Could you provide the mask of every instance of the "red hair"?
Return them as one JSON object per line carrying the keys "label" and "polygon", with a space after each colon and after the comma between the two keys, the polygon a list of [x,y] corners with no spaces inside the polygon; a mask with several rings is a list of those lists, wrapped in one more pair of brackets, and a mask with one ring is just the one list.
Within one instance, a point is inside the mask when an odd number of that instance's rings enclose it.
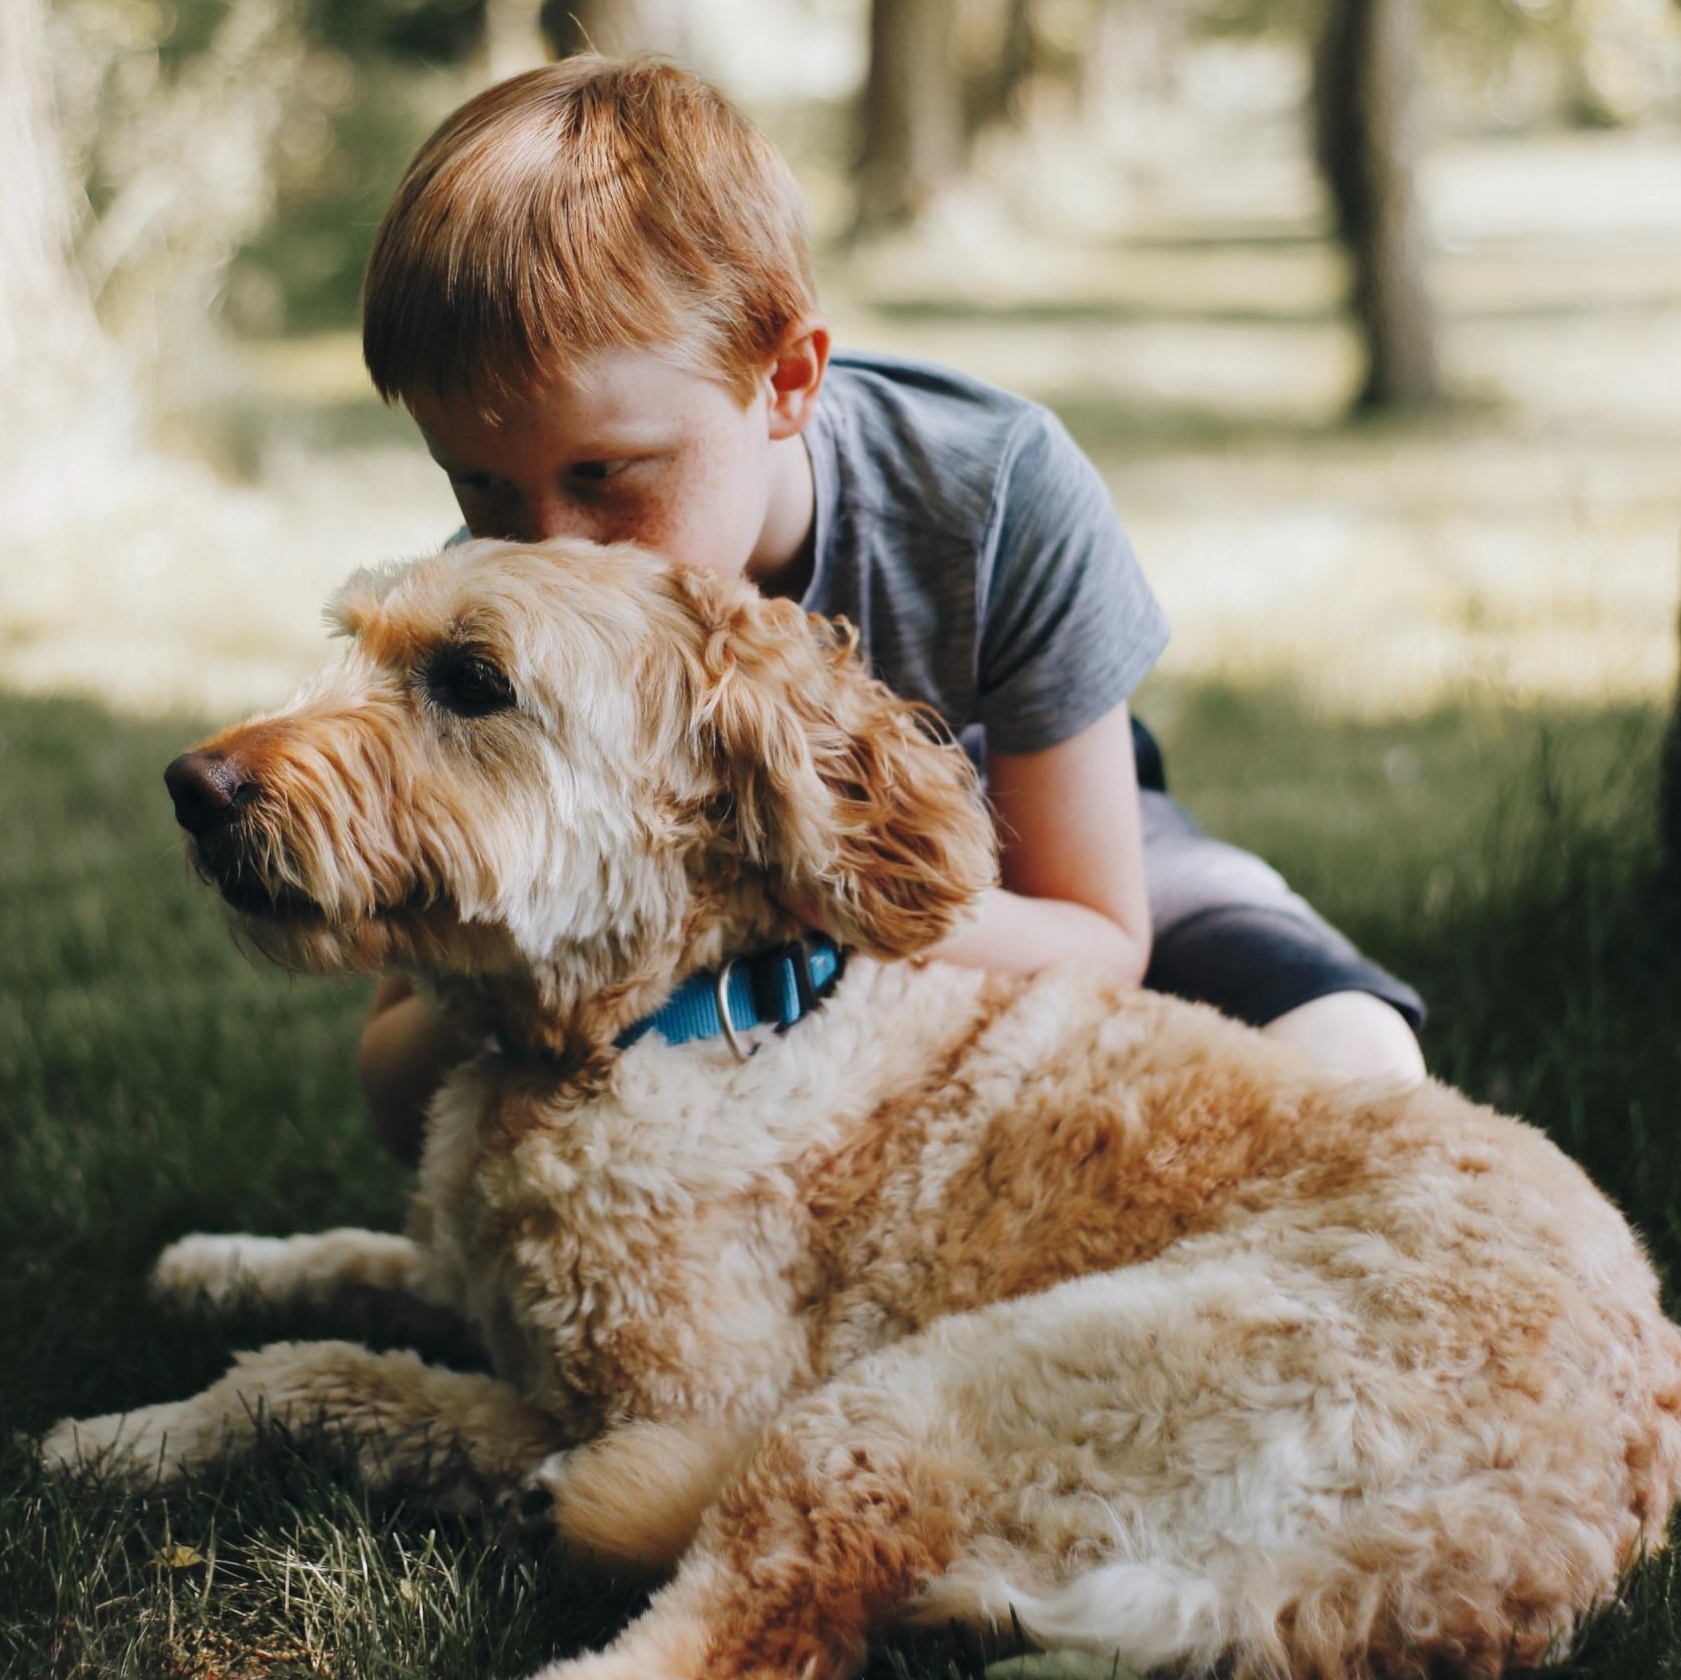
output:
{"label": "red hair", "polygon": [[364,356],[382,398],[411,402],[417,393],[466,394],[488,408],[565,375],[581,356],[606,348],[660,348],[696,371],[722,378],[744,403],[789,325],[815,305],[802,205],[791,171],[769,141],[707,83],[670,65],[581,54],[494,85],[447,118],[412,161],[376,233],[363,288]]}

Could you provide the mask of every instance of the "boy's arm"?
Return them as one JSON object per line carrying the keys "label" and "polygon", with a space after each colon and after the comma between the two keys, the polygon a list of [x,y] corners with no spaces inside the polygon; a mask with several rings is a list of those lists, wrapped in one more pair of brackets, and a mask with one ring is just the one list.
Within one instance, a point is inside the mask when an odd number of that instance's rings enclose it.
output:
{"label": "boy's arm", "polygon": [[1000,833],[1003,887],[984,894],[976,920],[929,953],[938,960],[1017,973],[1032,973],[1062,958],[1078,958],[1113,968],[1133,984],[1141,983],[1150,956],[1151,934],[1129,709],[1124,702],[1074,736],[1050,748],[1030,753],[989,753],[990,790]]}
{"label": "boy's arm", "polygon": [[426,1106],[446,1075],[472,1052],[473,1044],[439,1013],[406,975],[392,973],[379,982],[360,1041],[359,1072],[375,1135],[388,1152],[408,1166],[417,1163],[422,1149]]}

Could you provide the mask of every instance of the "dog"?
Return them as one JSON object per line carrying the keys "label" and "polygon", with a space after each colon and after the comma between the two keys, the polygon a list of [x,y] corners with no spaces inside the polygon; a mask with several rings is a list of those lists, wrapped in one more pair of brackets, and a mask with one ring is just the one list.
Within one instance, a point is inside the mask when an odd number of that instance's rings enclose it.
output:
{"label": "dog", "polygon": [[[842,1680],[891,1622],[1018,1623],[1036,1642],[1109,1654],[1130,1667],[1262,1677],[1490,1675],[1556,1650],[1638,1554],[1661,1547],[1681,1474],[1681,1337],[1661,1312],[1651,1266],[1621,1216],[1541,1133],[1442,1088],[1339,1083],[1217,1013],[1064,966],[1021,980],[923,961],[995,876],[991,827],[965,758],[863,671],[846,631],[733,583],[626,548],[477,542],[352,578],[329,608],[343,645],[286,709],[219,734],[169,767],[169,785],[194,858],[247,940],[293,969],[412,972],[482,1046],[433,1100],[409,1235],[189,1236],[163,1253],[155,1284],[172,1301],[419,1299],[470,1324],[494,1374],[462,1373],[345,1341],[265,1347],[196,1398],[56,1427],[44,1457],[164,1482],[251,1441],[263,1417],[335,1428],[370,1478],[424,1480],[441,1501],[511,1500],[582,1558],[671,1576],[613,1647],[543,1669],[544,1680]],[[712,998],[712,1029],[676,1029],[671,1011]],[[786,904],[812,906],[832,942],[808,935]]]}

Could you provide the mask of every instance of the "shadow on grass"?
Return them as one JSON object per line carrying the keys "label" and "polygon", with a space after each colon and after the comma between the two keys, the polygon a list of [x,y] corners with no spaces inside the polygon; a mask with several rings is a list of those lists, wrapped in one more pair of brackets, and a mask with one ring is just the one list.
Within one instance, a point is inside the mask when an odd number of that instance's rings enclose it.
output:
{"label": "shadow on grass", "polygon": [[[0,838],[0,1121],[0,1344],[14,1351],[0,1400],[0,1666],[20,1679],[118,1673],[516,1673],[553,1651],[605,1639],[635,1605],[635,1592],[578,1581],[559,1561],[498,1538],[487,1521],[444,1519],[403,1498],[366,1495],[319,1442],[284,1440],[169,1503],[112,1489],[41,1482],[12,1432],[182,1395],[218,1376],[235,1348],[337,1329],[302,1312],[203,1325],[167,1316],[147,1302],[140,1279],[160,1246],[188,1229],[288,1230],[399,1222],[405,1181],[380,1155],[361,1120],[350,1067],[366,986],[285,979],[241,957],[180,859],[159,773],[196,726],[122,719],[88,703],[0,698],[0,779],[12,794]],[[1629,1210],[1670,1278],[1681,1276],[1681,1155],[1672,1142],[1681,1071],[1681,945],[1656,896],[1655,795],[1660,721],[1632,709],[1514,712],[1462,704],[1385,725],[1313,716],[1289,690],[1159,686],[1146,707],[1164,735],[1174,787],[1210,829],[1257,849],[1376,956],[1421,987],[1433,1009],[1425,1047],[1436,1073],[1547,1128]],[[1662,1560],[1638,1572],[1626,1607],[1598,1620],[1568,1673],[1634,1679],[1674,1668],[1673,1570]],[[919,1680],[973,1672],[982,1656],[940,1637],[878,1652],[870,1673]],[[472,1355],[443,1339],[423,1351],[452,1363]]]}
{"label": "shadow on grass", "polygon": [[[1000,330],[1032,326],[1083,327],[1148,323],[1165,327],[1236,327],[1319,332],[1350,321],[1349,309],[1341,299],[1292,299],[1283,295],[1270,303],[1176,303],[1160,300],[1054,298],[989,302],[951,297],[881,297],[871,298],[871,312],[901,325],[977,325]],[[1444,325],[1493,325],[1593,319],[1664,317],[1674,313],[1677,301],[1673,288],[1658,286],[1637,293],[1611,298],[1563,296],[1482,303],[1461,302],[1443,310]]]}
{"label": "shadow on grass", "polygon": [[[1176,451],[1187,447],[1278,454],[1303,448],[1362,448],[1387,438],[1400,444],[1428,437],[1439,444],[1444,427],[1474,426],[1505,409],[1503,401],[1469,390],[1457,391],[1450,405],[1423,418],[1408,415],[1346,414],[1332,408],[1309,418],[1265,407],[1246,412],[1137,389],[1123,399],[1099,381],[1088,389],[1057,387],[1055,410],[1084,449],[1096,456],[1122,449]],[[230,480],[259,483],[271,454],[278,450],[324,459],[373,449],[416,454],[421,447],[413,422],[401,407],[386,407],[373,392],[351,397],[285,396],[267,389],[207,399],[191,420],[178,420],[177,444],[195,452]],[[1595,436],[1607,447],[1624,441],[1618,432],[1601,428]],[[1634,428],[1628,442],[1648,444],[1651,432]]]}
{"label": "shadow on grass", "polygon": [[1117,454],[1176,454],[1186,450],[1300,460],[1307,451],[1347,455],[1382,447],[1402,450],[1426,442],[1436,448],[1459,427],[1469,439],[1478,437],[1489,418],[1501,414],[1509,405],[1500,397],[1470,388],[1456,389],[1440,407],[1421,412],[1388,413],[1328,408],[1321,414],[1307,415],[1189,403],[1141,391],[1119,401],[1114,391],[1099,386],[1089,389],[1058,389],[1052,406],[1082,449],[1100,463]]}
{"label": "shadow on grass", "polygon": [[1072,327],[1145,323],[1167,326],[1231,326],[1320,331],[1345,319],[1345,310],[1335,303],[1298,302],[1283,298],[1271,305],[1178,304],[1097,299],[1055,299],[988,302],[950,298],[905,298],[879,297],[871,299],[871,312],[896,323],[918,325],[981,325],[1003,329],[1026,326]]}

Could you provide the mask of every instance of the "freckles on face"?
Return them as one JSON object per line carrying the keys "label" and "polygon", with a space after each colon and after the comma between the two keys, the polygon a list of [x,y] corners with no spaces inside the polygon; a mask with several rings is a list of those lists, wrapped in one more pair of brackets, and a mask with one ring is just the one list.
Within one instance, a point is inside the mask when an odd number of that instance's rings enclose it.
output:
{"label": "freckles on face", "polygon": [[467,398],[417,398],[412,408],[432,454],[448,475],[471,533],[529,541],[565,536],[599,542],[635,542],[680,563],[732,575],[744,570],[765,523],[771,484],[768,426],[763,396],[743,407],[725,386],[643,351],[615,350],[586,357],[568,380],[540,388],[488,421]]}

